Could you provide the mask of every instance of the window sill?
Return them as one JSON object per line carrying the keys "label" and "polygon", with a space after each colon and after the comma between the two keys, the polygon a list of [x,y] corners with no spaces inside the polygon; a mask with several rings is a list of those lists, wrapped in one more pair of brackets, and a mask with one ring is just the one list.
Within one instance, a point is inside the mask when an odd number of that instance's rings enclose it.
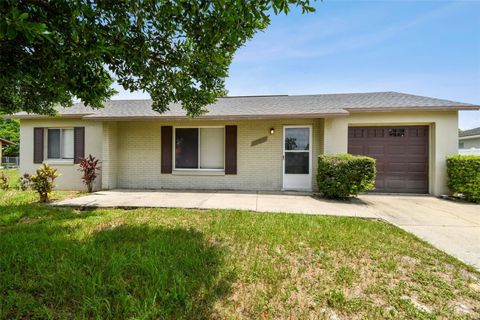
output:
{"label": "window sill", "polygon": [[74,163],[73,159],[48,159],[43,162],[50,165],[70,165],[74,165]]}
{"label": "window sill", "polygon": [[174,169],[172,172],[173,175],[188,176],[224,176],[225,174],[224,170],[187,170],[189,169],[182,170]]}

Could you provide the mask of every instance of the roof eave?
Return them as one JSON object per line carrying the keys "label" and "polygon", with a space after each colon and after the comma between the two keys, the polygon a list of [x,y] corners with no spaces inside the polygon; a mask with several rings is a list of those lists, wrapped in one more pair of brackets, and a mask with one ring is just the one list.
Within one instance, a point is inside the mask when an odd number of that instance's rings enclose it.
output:
{"label": "roof eave", "polygon": [[460,136],[459,135],[459,140],[464,140],[473,139],[480,138],[480,134],[474,134],[476,135]]}
{"label": "roof eave", "polygon": [[0,141],[2,144],[9,145],[14,145],[15,143],[11,141],[1,138],[0,137]]}
{"label": "roof eave", "polygon": [[349,112],[345,111],[346,112],[319,113],[297,114],[272,114],[250,115],[239,115],[217,116],[201,116],[193,118],[185,116],[108,116],[94,115],[85,117],[82,119],[95,120],[114,120],[121,121],[144,120],[155,120],[174,121],[197,120],[247,120],[270,119],[278,119],[309,118],[320,118],[344,116],[348,116]]}
{"label": "roof eave", "polygon": [[53,116],[44,115],[32,114],[24,114],[20,115],[16,114],[3,116],[4,118],[9,119],[17,119],[22,120],[29,119],[27,120],[44,119],[55,119],[60,118],[77,119],[81,119],[85,117],[86,116],[91,115],[91,113],[86,113],[82,114],[60,114]]}
{"label": "roof eave", "polygon": [[463,106],[457,106],[451,105],[453,106],[441,106],[435,107],[425,106],[413,107],[409,106],[403,107],[390,107],[384,108],[386,107],[368,108],[346,108],[344,109],[352,113],[367,112],[388,112],[411,111],[448,111],[471,110],[480,110],[480,106],[473,105]]}

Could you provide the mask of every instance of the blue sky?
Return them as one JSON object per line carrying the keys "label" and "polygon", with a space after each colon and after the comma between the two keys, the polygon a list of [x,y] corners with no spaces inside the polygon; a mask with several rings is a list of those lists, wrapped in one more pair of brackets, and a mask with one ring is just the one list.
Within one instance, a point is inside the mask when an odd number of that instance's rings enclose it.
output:
{"label": "blue sky", "polygon": [[[316,13],[302,15],[298,9],[287,15],[273,16],[270,27],[257,35],[238,51],[231,66],[226,85],[230,95],[285,94],[304,94],[350,92],[397,91],[480,104],[480,1],[340,1],[326,0],[316,4]],[[460,128],[465,129],[480,126],[480,111],[467,111],[460,114]],[[117,98],[137,98],[146,96],[140,93],[127,93],[120,89]]]}

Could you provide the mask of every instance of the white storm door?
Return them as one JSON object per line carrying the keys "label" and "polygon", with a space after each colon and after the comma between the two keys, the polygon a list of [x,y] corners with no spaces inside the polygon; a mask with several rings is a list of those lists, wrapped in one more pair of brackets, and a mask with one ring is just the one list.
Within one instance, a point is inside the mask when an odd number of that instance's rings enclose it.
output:
{"label": "white storm door", "polygon": [[312,156],[311,149],[312,133],[311,135],[312,127],[310,126],[284,126],[283,131],[283,189],[286,190],[311,191],[312,187]]}

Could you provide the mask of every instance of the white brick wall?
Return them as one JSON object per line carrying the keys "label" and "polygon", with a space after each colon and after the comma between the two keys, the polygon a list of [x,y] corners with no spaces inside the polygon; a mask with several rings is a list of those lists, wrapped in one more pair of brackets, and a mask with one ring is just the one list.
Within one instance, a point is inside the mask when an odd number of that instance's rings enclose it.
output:
{"label": "white brick wall", "polygon": [[[280,190],[282,186],[282,143],[283,125],[293,125],[304,124],[313,126],[313,168],[312,175],[313,185],[315,190],[316,155],[323,150],[323,119],[297,119],[291,120],[199,121],[184,121],[180,125],[226,125],[230,124],[238,126],[237,175],[194,175],[160,174],[161,139],[160,134],[162,125],[178,125],[178,122],[162,122],[154,121],[132,122],[118,122],[118,151],[117,188],[129,188],[156,189],[160,188],[175,189],[224,189],[247,190]],[[267,136],[267,141],[255,146],[251,146],[251,141]],[[270,136],[269,132],[272,126],[275,130],[275,134]]]}
{"label": "white brick wall", "polygon": [[117,178],[118,156],[117,149],[118,151],[118,134],[117,127],[118,127],[116,122],[104,122],[103,127],[103,146],[102,155],[103,159],[102,164],[102,189],[113,189],[117,187]]}

